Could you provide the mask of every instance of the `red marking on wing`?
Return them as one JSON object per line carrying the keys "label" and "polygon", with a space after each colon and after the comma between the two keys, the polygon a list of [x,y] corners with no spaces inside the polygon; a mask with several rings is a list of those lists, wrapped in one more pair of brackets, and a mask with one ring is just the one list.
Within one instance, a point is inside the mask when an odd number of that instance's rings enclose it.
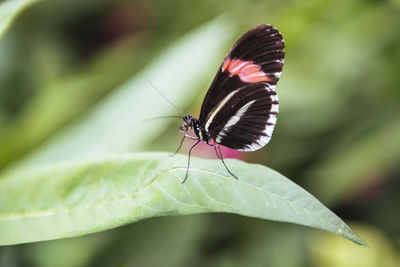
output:
{"label": "red marking on wing", "polygon": [[222,66],[222,71],[224,72],[227,68],[230,63],[230,58],[226,58]]}
{"label": "red marking on wing", "polygon": [[256,83],[266,81],[271,81],[270,77],[266,76],[268,75],[262,71],[260,66],[256,64],[252,61],[246,61],[239,59],[234,59],[226,58],[222,66],[222,71],[228,71],[231,77],[235,75],[239,76],[240,80],[247,83]]}

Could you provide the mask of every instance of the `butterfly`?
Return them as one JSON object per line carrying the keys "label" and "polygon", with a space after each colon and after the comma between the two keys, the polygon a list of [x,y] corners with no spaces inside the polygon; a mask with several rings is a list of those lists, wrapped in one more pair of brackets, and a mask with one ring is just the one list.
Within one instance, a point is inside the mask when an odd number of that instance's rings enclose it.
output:
{"label": "butterfly", "polygon": [[[277,119],[279,108],[279,102],[275,87],[280,77],[284,61],[284,41],[281,34],[274,26],[262,24],[253,28],[243,35],[233,46],[223,61],[202,103],[199,120],[187,114],[183,118],[184,123],[179,128],[184,135],[175,154],[179,151],[186,137],[197,141],[189,148],[187,171],[183,183],[187,180],[192,149],[202,141],[209,145],[214,147],[217,156],[222,162],[226,169],[235,179],[239,178],[231,172],[225,163],[219,145],[225,146],[240,151],[254,151],[263,147],[270,141]],[[192,128],[196,136],[191,136],[186,133]]]}

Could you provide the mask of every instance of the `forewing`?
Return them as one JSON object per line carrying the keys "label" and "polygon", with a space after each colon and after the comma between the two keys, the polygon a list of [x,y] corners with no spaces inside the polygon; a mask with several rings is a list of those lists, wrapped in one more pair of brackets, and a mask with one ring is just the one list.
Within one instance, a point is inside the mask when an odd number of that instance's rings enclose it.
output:
{"label": "forewing", "polygon": [[238,40],[225,58],[205,97],[200,114],[200,126],[211,135],[215,142],[241,151],[253,151],[265,146],[270,140],[276,121],[276,117],[279,108],[278,97],[275,90],[275,86],[279,79],[282,69],[284,57],[284,43],[281,35],[277,29],[270,25],[259,25],[248,32]]}
{"label": "forewing", "polygon": [[228,95],[239,88],[248,84],[267,83],[270,90],[275,90],[275,86],[280,76],[282,70],[284,55],[284,44],[282,36],[276,28],[270,25],[259,25],[246,33],[236,42],[225,58],[214,79],[207,93],[202,105],[199,121],[204,125],[210,117],[217,106]]}

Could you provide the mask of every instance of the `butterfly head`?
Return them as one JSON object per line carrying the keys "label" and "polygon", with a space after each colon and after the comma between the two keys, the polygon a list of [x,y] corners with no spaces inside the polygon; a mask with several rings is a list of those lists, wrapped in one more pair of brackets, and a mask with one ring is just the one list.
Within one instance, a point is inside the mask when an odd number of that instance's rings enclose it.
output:
{"label": "butterfly head", "polygon": [[192,127],[193,125],[194,118],[190,115],[187,115],[183,117],[183,119],[184,123],[179,127],[181,128],[179,128],[182,133],[186,133],[188,131],[189,127]]}

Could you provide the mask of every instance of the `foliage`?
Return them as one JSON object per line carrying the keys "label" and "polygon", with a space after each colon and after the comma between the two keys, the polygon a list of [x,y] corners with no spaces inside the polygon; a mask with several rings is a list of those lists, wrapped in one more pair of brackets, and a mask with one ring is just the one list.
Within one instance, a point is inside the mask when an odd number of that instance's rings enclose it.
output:
{"label": "foliage", "polygon": [[[270,166],[308,190],[365,237],[372,249],[353,250],[355,244],[338,241],[338,237],[302,227],[228,214],[202,214],[148,219],[115,229],[81,237],[0,248],[0,266],[158,266],[188,266],[195,262],[200,266],[313,266],[341,265],[340,256],[346,254],[353,266],[374,266],[384,258],[388,265],[398,266],[399,217],[394,211],[399,202],[399,104],[400,62],[398,1],[250,1],[133,1],[34,1],[8,0],[0,4],[0,238],[6,244],[73,236],[107,229],[143,218],[213,211],[233,212],[248,216],[299,223],[335,232],[359,242],[351,229],[308,193],[271,169],[234,160],[227,162],[241,179],[238,183],[226,174],[219,161],[194,159],[188,182],[180,185],[187,157],[170,158],[163,154],[142,151],[173,151],[180,139],[176,129],[179,123],[163,120],[147,121],[154,116],[177,113],[147,84],[149,79],[181,108],[195,115],[214,73],[232,42],[251,26],[267,22],[278,27],[285,38],[287,57],[278,90],[280,98],[280,112],[274,137],[266,149],[240,156],[247,161]],[[285,203],[298,203],[335,222],[332,227],[298,209],[285,208]],[[28,224],[25,216],[45,209],[71,211],[43,223],[49,212],[38,213],[40,220]],[[126,201],[113,207],[108,204],[120,197],[150,205],[143,216]],[[107,203],[108,207],[88,212],[70,210],[70,204],[85,206],[95,203]],[[181,166],[154,181],[154,174],[172,167]],[[149,193],[138,198],[131,193],[149,185]],[[265,201],[271,192],[278,192],[284,201]],[[160,188],[166,189],[184,203],[172,201]],[[195,199],[187,198],[187,192],[196,192]],[[158,211],[151,210],[152,205],[160,207]],[[12,222],[5,223],[5,218],[13,218]]]}
{"label": "foliage", "polygon": [[79,235],[111,228],[130,222],[157,216],[190,214],[208,212],[229,212],[266,219],[296,223],[320,228],[346,237],[362,245],[367,246],[347,225],[309,194],[276,172],[261,166],[246,164],[242,162],[229,161],[233,171],[242,179],[238,181],[220,174],[215,160],[197,162],[196,167],[190,170],[190,180],[182,185],[181,181],[187,169],[180,164],[185,160],[180,156],[172,160],[165,154],[141,154],[95,161],[64,164],[52,168],[48,167],[43,170],[18,172],[0,180],[1,211],[0,226],[2,233],[0,244],[11,244],[45,240]]}

